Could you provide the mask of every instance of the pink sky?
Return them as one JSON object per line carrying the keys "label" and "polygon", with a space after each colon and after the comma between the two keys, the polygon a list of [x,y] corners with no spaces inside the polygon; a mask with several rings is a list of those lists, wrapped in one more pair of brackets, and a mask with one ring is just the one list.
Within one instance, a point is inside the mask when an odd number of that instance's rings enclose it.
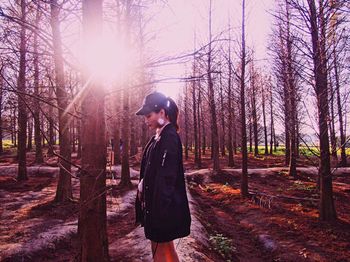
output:
{"label": "pink sky", "polygon": [[[156,7],[149,11],[157,14],[149,26],[158,33],[156,37],[151,44],[154,49],[154,55],[174,55],[193,51],[193,45],[194,31],[196,31],[197,44],[202,45],[208,43],[208,20],[209,0],[169,0],[167,5],[162,8]],[[265,11],[272,7],[274,1],[270,0],[254,0],[252,1],[247,1],[247,33],[248,45],[256,50],[256,59],[266,59],[266,45],[271,26],[271,16]],[[226,28],[229,20],[233,29],[233,37],[238,37],[241,20],[241,0],[212,0],[212,6],[213,10],[212,19],[212,31],[214,36]],[[171,66],[161,68],[157,71],[159,78],[168,77],[179,77],[183,75],[190,66],[182,64],[181,65]],[[157,88],[175,98],[183,86],[183,83],[166,83],[157,85]]]}

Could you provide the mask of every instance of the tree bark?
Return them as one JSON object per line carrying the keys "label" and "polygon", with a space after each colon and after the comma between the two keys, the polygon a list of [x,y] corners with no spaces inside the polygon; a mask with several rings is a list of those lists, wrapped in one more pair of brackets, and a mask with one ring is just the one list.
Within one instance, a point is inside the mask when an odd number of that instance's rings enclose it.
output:
{"label": "tree bark", "polygon": [[186,83],[185,90],[185,95],[184,104],[185,106],[184,111],[185,117],[184,115],[185,127],[185,160],[188,160],[189,155],[188,151],[189,145],[189,122],[188,105],[188,94],[187,85]]}
{"label": "tree bark", "polygon": [[25,78],[26,70],[26,30],[24,25],[26,22],[26,0],[20,0],[21,16],[21,22],[22,22],[20,34],[20,62],[18,80],[18,109],[18,163],[18,167],[17,180],[27,180],[26,157],[27,123],[27,110],[23,95],[22,94],[26,92],[26,76]]}
{"label": "tree bark", "polygon": [[222,114],[221,119],[221,155],[223,158],[226,154],[226,152],[225,145],[226,147],[225,138],[226,134],[225,129],[225,110],[223,92],[223,90],[222,77],[220,73],[220,94],[221,110]]}
{"label": "tree bark", "polygon": [[[200,150],[198,141],[199,139],[198,129],[197,118],[197,114],[196,87],[196,82],[194,79],[192,82],[192,101],[193,117],[194,137],[194,158],[195,166],[198,168],[200,168],[201,164],[200,162],[199,155]],[[193,77],[196,77],[196,70],[195,59],[193,62]]]}
{"label": "tree bark", "polygon": [[[315,85],[318,110],[318,117],[320,140],[320,157],[321,155],[319,166],[320,190],[320,194],[319,215],[321,220],[326,221],[331,221],[337,218],[333,199],[332,178],[330,167],[330,158],[328,130],[328,118],[329,114],[328,109],[327,71],[326,61],[325,42],[324,35],[325,26],[322,2],[321,4],[319,13],[317,12],[316,7],[315,0],[308,0],[308,3],[310,15],[312,47],[313,54]],[[318,25],[318,20],[321,23]]]}
{"label": "tree bark", "polygon": [[212,23],[211,19],[212,15],[212,0],[210,0],[209,21],[209,47],[207,68],[208,84],[209,105],[211,117],[212,146],[213,154],[212,153],[213,159],[213,171],[216,172],[220,171],[219,153],[218,129],[217,124],[217,119],[215,101],[214,89],[211,72],[212,68],[211,64],[212,62],[212,44],[211,46],[212,36],[211,29]]}
{"label": "tree bark", "polygon": [[287,100],[288,105],[289,103],[288,114],[288,119],[290,122],[289,130],[290,134],[290,147],[289,170],[289,175],[295,178],[297,177],[296,162],[296,120],[297,122],[296,113],[297,110],[296,105],[296,91],[294,75],[293,69],[292,52],[292,41],[290,31],[290,21],[289,4],[287,0],[286,1],[286,17],[287,35],[285,40],[286,42],[287,54],[286,59],[287,73],[286,71],[287,79],[287,85],[289,94],[288,95],[289,101]]}
{"label": "tree bark", "polygon": [[269,80],[270,86],[270,155],[274,154],[273,153],[274,131],[274,125],[273,108],[273,98],[271,82]]}
{"label": "tree bark", "polygon": [[245,34],[245,0],[242,0],[242,28],[241,59],[241,65],[240,86],[240,90],[241,116],[241,133],[242,139],[241,143],[242,153],[242,162],[241,185],[241,195],[244,197],[248,197],[249,193],[248,192],[248,165],[247,144],[246,125],[245,102],[245,77],[246,57]]}
{"label": "tree bark", "polygon": [[[105,94],[103,86],[97,79],[88,80],[92,74],[85,68],[84,79],[88,83],[85,88],[82,103],[82,113],[85,117],[82,118],[81,127],[82,149],[82,167],[80,193],[80,208],[78,225],[79,243],[79,261],[109,261],[107,229],[106,200],[106,166],[107,162],[106,158],[107,152],[105,132],[104,105],[104,100]],[[83,0],[83,34],[86,44],[102,34],[102,0]]]}
{"label": "tree bark", "polygon": [[[34,129],[35,151],[35,161],[38,165],[39,164],[43,163],[42,142],[41,130],[40,115],[40,103],[38,99],[34,103]],[[34,56],[33,60],[34,66],[34,95],[38,97],[39,95],[39,80],[40,76],[39,67],[38,41],[38,30],[34,30],[34,52],[33,56]],[[36,16],[35,23],[38,28],[41,16],[40,18],[40,2],[38,2],[38,6],[36,12]]]}
{"label": "tree bark", "polygon": [[334,59],[334,69],[336,86],[337,100],[338,113],[339,121],[340,138],[341,152],[341,159],[339,165],[339,166],[346,167],[347,165],[346,150],[345,145],[346,147],[346,138],[344,130],[343,116],[343,112],[342,108],[340,90],[340,83],[338,69],[338,64],[337,60],[338,58],[336,53],[335,46],[333,51]]}
{"label": "tree bark", "polygon": [[258,156],[259,155],[258,146],[259,144],[258,139],[258,120],[257,115],[256,96],[256,88],[257,90],[256,81],[256,73],[252,63],[251,70],[251,88],[252,92],[251,97],[251,104],[252,116],[252,120],[254,139],[254,156]]}
{"label": "tree bark", "polygon": [[263,88],[261,89],[262,95],[262,105],[263,117],[264,133],[265,150],[264,154],[267,155],[268,155],[268,141],[267,130],[266,117],[265,104],[266,100],[265,97],[266,95],[265,88]]}
{"label": "tree bark", "polygon": [[29,115],[27,115],[27,130],[28,128],[27,137],[27,149],[28,151],[32,150],[32,145],[33,129],[33,120],[31,116]]}
{"label": "tree bark", "polygon": [[228,80],[228,126],[228,142],[227,140],[228,146],[228,166],[233,168],[234,164],[233,149],[232,143],[233,143],[232,139],[233,125],[233,121],[234,109],[232,106],[232,99],[233,101],[232,94],[232,74],[231,55],[231,45],[229,41],[229,52],[228,67],[229,71]]}
{"label": "tree bark", "polygon": [[60,9],[61,8],[56,0],[51,0],[50,4],[51,10],[51,23],[53,39],[53,52],[55,68],[55,72],[56,94],[57,98],[59,122],[59,136],[60,154],[62,158],[59,158],[59,163],[60,169],[59,176],[55,198],[55,202],[63,202],[71,200],[73,198],[72,194],[71,177],[71,147],[69,127],[69,115],[65,111],[68,106],[68,94],[65,87],[64,69],[62,48],[59,17]]}
{"label": "tree bark", "polygon": [[127,89],[123,89],[123,115],[122,136],[122,163],[121,180],[119,184],[119,186],[123,187],[127,187],[131,188],[132,184],[130,178],[129,156],[129,133],[130,135],[129,126],[129,116],[130,112],[129,107],[129,94]]}

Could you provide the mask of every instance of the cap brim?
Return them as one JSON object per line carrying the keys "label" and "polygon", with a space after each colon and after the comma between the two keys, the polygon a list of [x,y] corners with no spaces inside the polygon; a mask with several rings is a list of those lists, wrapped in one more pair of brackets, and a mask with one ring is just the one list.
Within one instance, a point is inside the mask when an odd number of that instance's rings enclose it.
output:
{"label": "cap brim", "polygon": [[146,115],[152,112],[152,110],[146,106],[141,107],[135,114],[138,115]]}

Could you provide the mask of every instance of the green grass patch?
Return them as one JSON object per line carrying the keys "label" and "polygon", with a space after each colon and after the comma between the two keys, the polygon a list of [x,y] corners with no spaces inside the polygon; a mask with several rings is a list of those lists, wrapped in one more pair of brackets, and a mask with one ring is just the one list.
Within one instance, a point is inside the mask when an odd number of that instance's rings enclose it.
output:
{"label": "green grass patch", "polygon": [[236,248],[233,246],[232,242],[233,241],[222,234],[216,234],[214,235],[210,235],[209,240],[213,246],[216,251],[227,261],[231,261],[232,257],[231,252],[236,252]]}
{"label": "green grass patch", "polygon": [[289,190],[293,190],[295,189],[304,191],[308,191],[310,192],[316,190],[316,186],[314,185],[312,185],[306,184],[299,180],[296,181],[295,180],[293,186],[288,189]]}

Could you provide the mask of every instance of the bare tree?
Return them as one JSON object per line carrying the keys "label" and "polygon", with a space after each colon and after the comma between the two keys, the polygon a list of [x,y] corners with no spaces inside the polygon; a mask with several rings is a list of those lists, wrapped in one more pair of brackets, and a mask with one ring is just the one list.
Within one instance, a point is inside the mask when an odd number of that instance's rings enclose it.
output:
{"label": "bare tree", "polygon": [[18,150],[18,169],[17,180],[27,180],[26,157],[26,145],[27,135],[26,131],[27,127],[27,111],[25,102],[22,94],[26,92],[26,79],[25,75],[26,71],[26,30],[25,26],[26,20],[26,0],[20,0],[21,17],[20,42],[20,62],[18,78],[18,83],[17,81],[18,89]]}
{"label": "bare tree", "polygon": [[64,67],[62,49],[62,43],[60,29],[60,23],[59,16],[61,7],[56,0],[51,0],[50,4],[51,10],[51,23],[53,39],[53,55],[55,67],[55,74],[56,92],[58,108],[59,122],[59,133],[60,155],[59,162],[60,170],[55,199],[55,201],[61,202],[68,201],[72,199],[71,173],[71,145],[69,129],[69,115],[66,111],[69,103],[65,84]]}
{"label": "bare tree", "polygon": [[219,153],[219,148],[217,120],[215,100],[215,96],[213,83],[212,76],[212,29],[211,31],[212,23],[212,0],[210,0],[209,19],[209,42],[208,49],[209,47],[207,65],[208,88],[208,96],[209,104],[211,119],[211,131],[213,159],[213,168],[214,172],[218,172],[220,170]]}
{"label": "bare tree", "polygon": [[242,0],[242,31],[241,35],[242,39],[241,42],[240,70],[240,95],[241,117],[241,139],[242,161],[241,186],[241,195],[244,197],[248,197],[249,193],[248,192],[248,166],[247,143],[246,125],[245,96],[245,71],[247,62],[246,61],[246,54],[245,31],[245,0]]}
{"label": "bare tree", "polygon": [[[106,147],[104,109],[104,98],[105,94],[102,85],[95,78],[91,78],[91,72],[85,68],[84,77],[86,83],[82,103],[82,142],[83,151],[82,152],[82,164],[80,194],[80,208],[78,225],[79,241],[79,261],[109,261],[107,230],[106,203],[106,157],[107,151]],[[101,35],[102,31],[102,0],[85,0],[83,3],[83,31],[85,43],[88,43]]]}
{"label": "bare tree", "polygon": [[[39,164],[44,162],[43,161],[42,146],[41,140],[42,140],[41,134],[40,121],[40,102],[35,100],[34,105],[34,116],[33,114],[34,119],[34,123],[35,151],[35,162]],[[34,47],[34,57],[33,61],[34,65],[34,95],[39,98],[39,81],[40,77],[39,72],[39,65],[38,42],[38,29],[34,30],[34,39],[33,43]],[[41,17],[40,6],[40,2],[38,2],[38,6],[37,6],[35,22],[36,28],[38,28],[39,28],[39,25]]]}

